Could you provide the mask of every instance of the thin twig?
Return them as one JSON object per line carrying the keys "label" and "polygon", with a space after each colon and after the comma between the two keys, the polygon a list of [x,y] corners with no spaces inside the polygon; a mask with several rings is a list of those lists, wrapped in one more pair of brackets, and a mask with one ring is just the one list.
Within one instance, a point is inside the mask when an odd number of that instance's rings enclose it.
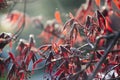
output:
{"label": "thin twig", "polygon": [[[22,27],[15,33],[13,38],[14,38],[15,41],[17,38],[22,32],[26,24],[26,13],[25,15],[26,12],[27,2],[28,1],[24,0],[24,9],[23,13],[24,11],[23,18],[23,22],[24,20]],[[16,36],[16,34],[17,34],[17,35]]]}
{"label": "thin twig", "polygon": [[16,5],[17,3],[17,2],[14,2],[12,6],[10,8],[8,12],[8,16]]}

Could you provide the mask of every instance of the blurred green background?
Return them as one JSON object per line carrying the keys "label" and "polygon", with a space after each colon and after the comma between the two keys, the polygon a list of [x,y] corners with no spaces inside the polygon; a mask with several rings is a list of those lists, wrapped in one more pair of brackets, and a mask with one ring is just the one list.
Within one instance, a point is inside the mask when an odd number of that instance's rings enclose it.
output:
{"label": "blurred green background", "polygon": [[[42,16],[43,18],[42,22],[44,23],[48,20],[54,19],[54,12],[57,10],[59,10],[61,14],[62,21],[64,22],[68,20],[68,16],[67,16],[70,11],[73,14],[75,14],[76,10],[80,7],[81,3],[85,2],[85,0],[26,0],[28,1],[27,3],[26,14],[31,17]],[[27,29],[24,30],[20,37],[21,38],[28,39],[29,34],[32,34],[37,35],[42,31],[39,29],[37,29],[33,26],[35,25],[30,24]],[[23,13],[24,3],[17,3],[13,9],[14,10],[22,11]],[[7,13],[12,6],[11,4],[7,9],[4,9],[0,11],[0,18],[3,14]],[[7,31],[5,30],[0,27],[0,32],[6,31],[6,32],[10,32],[8,29]],[[35,37],[37,41],[39,45],[40,41],[37,37],[36,35]],[[12,30],[12,33],[16,32],[14,31],[16,30]],[[38,44],[37,46],[39,46]]]}
{"label": "blurred green background", "polygon": [[[44,23],[48,20],[54,19],[54,13],[56,10],[60,11],[62,20],[63,22],[67,21],[69,17],[68,18],[68,13],[71,12],[74,16],[76,12],[79,7],[80,7],[81,3],[85,2],[85,0],[26,0],[28,1],[27,3],[26,14],[32,18],[38,16],[42,16],[43,19],[42,20],[43,23],[46,24]],[[40,34],[41,30],[42,29],[39,29],[35,28],[35,26],[31,24],[23,31],[23,32],[19,38],[21,38],[28,39],[29,35],[29,34],[33,34],[35,35],[36,43],[37,41],[37,46],[41,46],[39,45],[41,44],[39,38],[37,36]],[[23,12],[24,4],[25,3],[20,2],[22,3],[18,2],[20,3],[17,3],[13,9],[13,11],[16,10]],[[0,11],[0,17],[4,16],[2,15],[8,12],[12,6],[12,4],[6,9],[4,9]],[[8,30],[10,29],[6,30],[4,30],[0,25],[0,32],[4,32],[4,31],[6,32],[11,32],[11,31]],[[13,33],[17,30],[14,30],[16,29],[12,30],[12,32]]]}

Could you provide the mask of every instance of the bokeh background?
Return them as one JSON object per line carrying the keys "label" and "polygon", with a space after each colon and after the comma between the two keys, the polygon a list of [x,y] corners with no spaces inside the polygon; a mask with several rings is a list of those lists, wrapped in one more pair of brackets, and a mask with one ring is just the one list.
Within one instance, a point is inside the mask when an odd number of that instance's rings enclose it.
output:
{"label": "bokeh background", "polygon": [[[27,0],[27,4],[26,13],[30,18],[38,17],[42,17],[42,23],[46,24],[45,23],[48,21],[46,20],[50,20],[54,19],[54,14],[56,10],[60,11],[61,15],[61,20],[62,18],[63,23],[69,19],[69,16],[68,15],[70,11],[74,16],[76,12],[79,7],[80,7],[81,3],[83,3],[87,0]],[[41,30],[42,29],[38,29],[34,27],[36,26],[34,25],[31,23],[30,23],[27,28],[25,28],[21,36],[19,37],[21,38],[28,39],[29,34],[32,34],[30,33],[37,35],[40,34]],[[15,10],[23,12],[24,7],[24,3],[20,2],[22,3],[18,2],[20,3],[16,3],[16,4],[12,10],[13,11]],[[12,26],[8,27],[7,28],[5,23],[5,26],[1,26],[0,24],[0,32],[7,31],[5,32],[10,32],[14,33],[16,29],[11,30]],[[1,19],[2,16],[3,18],[3,15],[8,13],[11,8],[13,4],[12,4],[8,6],[9,7],[0,11],[0,19]],[[37,36],[35,36],[36,39],[39,45],[40,41],[41,40],[38,40]],[[4,20],[0,20],[0,23],[1,21],[5,21]]]}

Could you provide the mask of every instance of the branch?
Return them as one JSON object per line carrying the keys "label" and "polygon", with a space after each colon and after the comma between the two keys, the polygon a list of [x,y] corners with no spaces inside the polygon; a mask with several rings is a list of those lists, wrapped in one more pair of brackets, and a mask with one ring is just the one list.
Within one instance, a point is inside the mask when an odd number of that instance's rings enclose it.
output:
{"label": "branch", "polygon": [[115,36],[111,42],[108,47],[105,51],[103,56],[101,57],[100,62],[98,62],[94,71],[93,70],[93,74],[86,80],[93,80],[93,79],[101,67],[101,65],[105,60],[109,52],[113,46],[114,46],[120,35],[120,32],[116,32],[118,33],[115,33]]}
{"label": "branch", "polygon": [[105,76],[111,71],[117,67],[120,66],[120,63],[114,66],[108,71],[106,72],[102,80],[105,80]]}

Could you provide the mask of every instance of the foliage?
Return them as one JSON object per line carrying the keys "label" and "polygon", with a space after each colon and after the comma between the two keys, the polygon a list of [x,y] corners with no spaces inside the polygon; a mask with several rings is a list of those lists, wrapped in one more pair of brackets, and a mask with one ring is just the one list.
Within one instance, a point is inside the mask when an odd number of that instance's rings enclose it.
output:
{"label": "foliage", "polygon": [[[120,10],[120,1],[118,0],[108,0],[104,1],[104,5],[101,4],[101,0],[88,0],[85,4],[81,6],[76,15],[77,16],[73,16],[72,13],[69,13],[70,18],[63,26],[62,20],[61,20],[59,11],[55,12],[55,19],[57,20],[50,21],[44,25],[43,25],[39,19],[34,19],[33,22],[36,26],[37,27],[42,27],[44,30],[40,33],[39,37],[44,39],[43,40],[43,44],[39,46],[41,47],[36,47],[35,44],[34,36],[32,35],[29,36],[29,40],[23,40],[25,39],[20,40],[18,46],[17,45],[17,50],[19,54],[15,57],[15,56],[12,51],[8,52],[9,56],[6,60],[2,59],[0,61],[1,68],[0,66],[0,69],[2,75],[4,73],[6,64],[11,63],[12,63],[12,65],[8,73],[7,78],[9,80],[22,80],[26,79],[33,74],[35,70],[42,69],[42,67],[37,65],[43,62],[46,64],[43,67],[47,70],[44,71],[50,75],[49,79],[56,80],[91,80],[95,79],[106,80],[114,79],[115,80],[120,79],[120,69],[119,71],[120,65],[120,39],[119,41],[120,33],[120,28],[119,24],[120,14],[118,11]],[[24,27],[20,27],[17,32],[11,36],[10,36],[5,33],[1,33],[0,36],[0,48],[1,50],[8,44],[12,41],[16,40],[17,38],[21,33]],[[31,60],[33,64],[33,66],[32,70],[28,70]],[[80,31],[83,31],[85,36],[83,36],[79,35]],[[86,42],[85,44],[79,45],[77,45],[83,43],[81,42]],[[39,58],[36,56],[40,56]],[[92,5],[95,4],[97,5]]]}

